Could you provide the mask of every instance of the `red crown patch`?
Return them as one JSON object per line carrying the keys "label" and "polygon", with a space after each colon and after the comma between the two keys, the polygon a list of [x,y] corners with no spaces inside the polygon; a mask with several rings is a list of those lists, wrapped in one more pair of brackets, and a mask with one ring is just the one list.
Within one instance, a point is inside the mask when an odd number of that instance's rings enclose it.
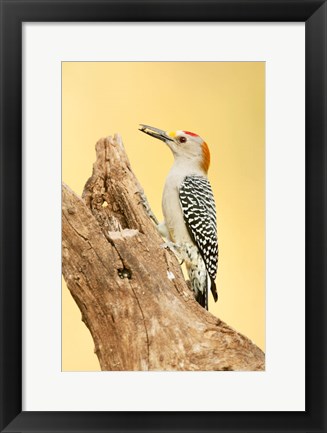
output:
{"label": "red crown patch", "polygon": [[198,137],[198,134],[193,133],[188,131],[183,131],[184,133],[191,136]]}

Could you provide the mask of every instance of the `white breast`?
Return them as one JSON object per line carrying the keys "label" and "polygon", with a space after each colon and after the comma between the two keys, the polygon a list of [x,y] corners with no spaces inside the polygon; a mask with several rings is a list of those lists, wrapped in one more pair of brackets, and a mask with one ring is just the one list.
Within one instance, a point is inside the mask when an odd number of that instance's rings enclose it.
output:
{"label": "white breast", "polygon": [[194,174],[203,174],[203,172],[199,170],[191,164],[182,164],[177,161],[176,160],[167,177],[162,198],[162,208],[166,226],[169,232],[171,240],[176,243],[186,242],[193,243],[186,227],[180,203],[179,194],[179,189],[182,182],[187,175]]}

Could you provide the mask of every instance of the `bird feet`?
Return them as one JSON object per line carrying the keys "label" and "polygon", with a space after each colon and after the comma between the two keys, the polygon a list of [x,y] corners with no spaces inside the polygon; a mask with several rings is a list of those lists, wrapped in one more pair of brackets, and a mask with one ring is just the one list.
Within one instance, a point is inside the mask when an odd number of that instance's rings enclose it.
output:
{"label": "bird feet", "polygon": [[166,248],[170,249],[175,252],[176,251],[178,247],[176,243],[175,245],[174,243],[170,241],[167,241],[162,244],[161,243],[161,247],[165,249]]}
{"label": "bird feet", "polygon": [[171,250],[175,255],[180,262],[179,264],[181,265],[184,263],[184,259],[183,254],[181,250],[181,246],[178,244],[174,243],[170,241],[167,241],[162,244],[161,245],[162,248],[167,248]]}

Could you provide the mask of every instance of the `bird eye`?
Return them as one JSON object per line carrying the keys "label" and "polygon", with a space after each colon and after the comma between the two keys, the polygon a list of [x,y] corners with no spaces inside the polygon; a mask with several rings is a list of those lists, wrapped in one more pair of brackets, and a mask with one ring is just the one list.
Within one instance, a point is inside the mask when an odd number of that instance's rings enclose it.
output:
{"label": "bird eye", "polygon": [[183,136],[179,137],[179,142],[181,143],[185,143],[187,140],[187,138]]}

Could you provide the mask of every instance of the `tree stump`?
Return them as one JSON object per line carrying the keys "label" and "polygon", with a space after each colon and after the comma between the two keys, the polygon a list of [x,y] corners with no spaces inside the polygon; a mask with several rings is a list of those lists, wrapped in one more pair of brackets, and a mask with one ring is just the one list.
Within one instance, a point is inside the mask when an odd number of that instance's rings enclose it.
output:
{"label": "tree stump", "polygon": [[63,274],[68,287],[82,314],[82,319],[90,331],[94,341],[95,349],[102,370],[190,370],[194,371],[217,370],[264,370],[265,355],[255,344],[204,309],[196,301],[184,278],[179,264],[173,252],[163,247],[163,240],[145,210],[140,198],[141,187],[132,170],[120,137],[116,135],[98,141],[96,145],[96,160],[91,178],[86,182],[82,198],[78,197],[66,184],[62,185],[62,248]]}

